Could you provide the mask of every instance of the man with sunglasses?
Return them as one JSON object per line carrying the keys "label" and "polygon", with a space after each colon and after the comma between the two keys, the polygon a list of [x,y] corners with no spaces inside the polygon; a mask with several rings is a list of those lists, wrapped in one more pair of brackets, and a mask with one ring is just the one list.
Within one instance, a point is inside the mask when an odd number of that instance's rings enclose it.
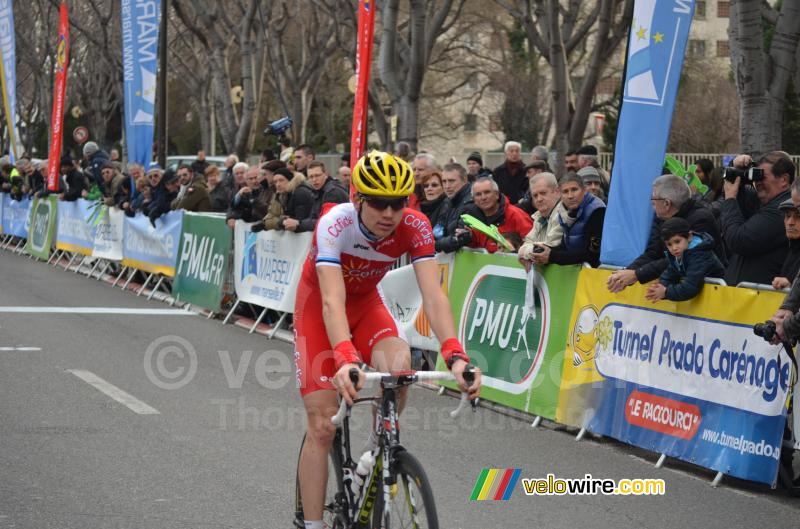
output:
{"label": "man with sunglasses", "polygon": [[[410,369],[410,348],[383,300],[377,285],[399,257],[409,253],[422,296],[424,310],[442,346],[442,356],[463,391],[468,391],[472,400],[479,395],[480,373],[469,388],[462,373],[470,360],[456,337],[450,304],[439,283],[438,270],[434,257],[434,240],[430,223],[422,213],[406,207],[414,188],[414,176],[407,162],[388,153],[372,151],[359,160],[352,172],[352,183],[356,193],[353,201],[325,208],[317,225],[298,289],[294,317],[297,378],[307,415],[308,432],[301,452],[298,471],[306,529],[321,529],[329,453],[335,430],[330,420],[337,410],[337,391],[350,404],[363,381],[362,365],[368,364],[383,372]],[[348,376],[353,367],[360,372],[360,383],[355,387]],[[406,391],[398,393],[400,410],[406,401]]]}

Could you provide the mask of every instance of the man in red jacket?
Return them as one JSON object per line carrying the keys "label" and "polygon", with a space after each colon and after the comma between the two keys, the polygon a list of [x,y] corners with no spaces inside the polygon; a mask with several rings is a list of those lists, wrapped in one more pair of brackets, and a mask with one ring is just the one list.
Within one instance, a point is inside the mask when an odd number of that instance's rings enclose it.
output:
{"label": "man in red jacket", "polygon": [[[474,216],[487,225],[496,225],[501,233],[515,246],[515,251],[519,248],[525,235],[533,229],[533,223],[531,217],[521,209],[512,205],[507,197],[500,193],[497,182],[491,177],[480,177],[474,183],[472,189],[474,206],[468,213]],[[500,249],[498,243],[482,233],[471,229],[470,233],[471,237],[470,247],[481,247],[492,253]]]}

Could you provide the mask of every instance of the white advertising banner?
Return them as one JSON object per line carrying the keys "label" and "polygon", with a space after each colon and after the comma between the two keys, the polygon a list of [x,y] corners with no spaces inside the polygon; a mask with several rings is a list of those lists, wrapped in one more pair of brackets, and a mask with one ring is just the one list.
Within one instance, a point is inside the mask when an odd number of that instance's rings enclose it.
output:
{"label": "white advertising banner", "polygon": [[108,211],[101,216],[101,220],[94,226],[93,233],[93,250],[92,255],[99,258],[118,261],[122,260],[123,256],[123,247],[124,223],[125,215],[120,209],[103,207]]}
{"label": "white advertising banner", "polygon": [[238,297],[242,301],[281,312],[293,312],[296,293],[304,262],[310,249],[312,237],[310,232],[297,234],[290,232],[272,230],[256,233],[250,232],[250,224],[238,220],[235,227],[234,262],[235,291]]}

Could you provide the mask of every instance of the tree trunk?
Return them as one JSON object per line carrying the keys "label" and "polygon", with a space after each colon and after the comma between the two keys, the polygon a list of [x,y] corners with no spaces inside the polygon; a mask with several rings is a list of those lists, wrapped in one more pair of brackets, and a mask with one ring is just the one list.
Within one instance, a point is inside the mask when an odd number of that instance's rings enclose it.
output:
{"label": "tree trunk", "polygon": [[570,107],[570,86],[566,62],[566,58],[558,15],[559,5],[558,0],[548,0],[547,6],[549,26],[548,31],[550,39],[549,62],[551,66],[553,105],[554,112],[555,134],[554,142],[558,153],[554,169],[557,176],[562,174],[564,154],[569,151]]}

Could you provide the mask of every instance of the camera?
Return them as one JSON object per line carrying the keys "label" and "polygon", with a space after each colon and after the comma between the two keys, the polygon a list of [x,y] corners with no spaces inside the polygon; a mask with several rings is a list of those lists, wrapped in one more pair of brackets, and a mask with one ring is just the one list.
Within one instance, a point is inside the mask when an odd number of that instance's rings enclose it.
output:
{"label": "camera", "polygon": [[277,120],[273,121],[267,125],[263,132],[264,135],[270,135],[283,136],[288,129],[292,126],[293,122],[291,118],[287,116],[285,116]]}
{"label": "camera", "polygon": [[727,167],[723,169],[722,175],[724,179],[730,182],[734,182],[737,177],[742,179],[743,183],[761,182],[764,178],[764,172],[762,168],[752,167],[746,169],[742,169],[733,167]]}
{"label": "camera", "polygon": [[756,336],[761,336],[766,342],[771,342],[776,335],[777,331],[775,321],[768,320],[763,323],[758,323],[753,326],[753,331]]}
{"label": "camera", "polygon": [[540,253],[544,252],[544,247],[538,245],[534,245],[532,252],[533,253]]}

